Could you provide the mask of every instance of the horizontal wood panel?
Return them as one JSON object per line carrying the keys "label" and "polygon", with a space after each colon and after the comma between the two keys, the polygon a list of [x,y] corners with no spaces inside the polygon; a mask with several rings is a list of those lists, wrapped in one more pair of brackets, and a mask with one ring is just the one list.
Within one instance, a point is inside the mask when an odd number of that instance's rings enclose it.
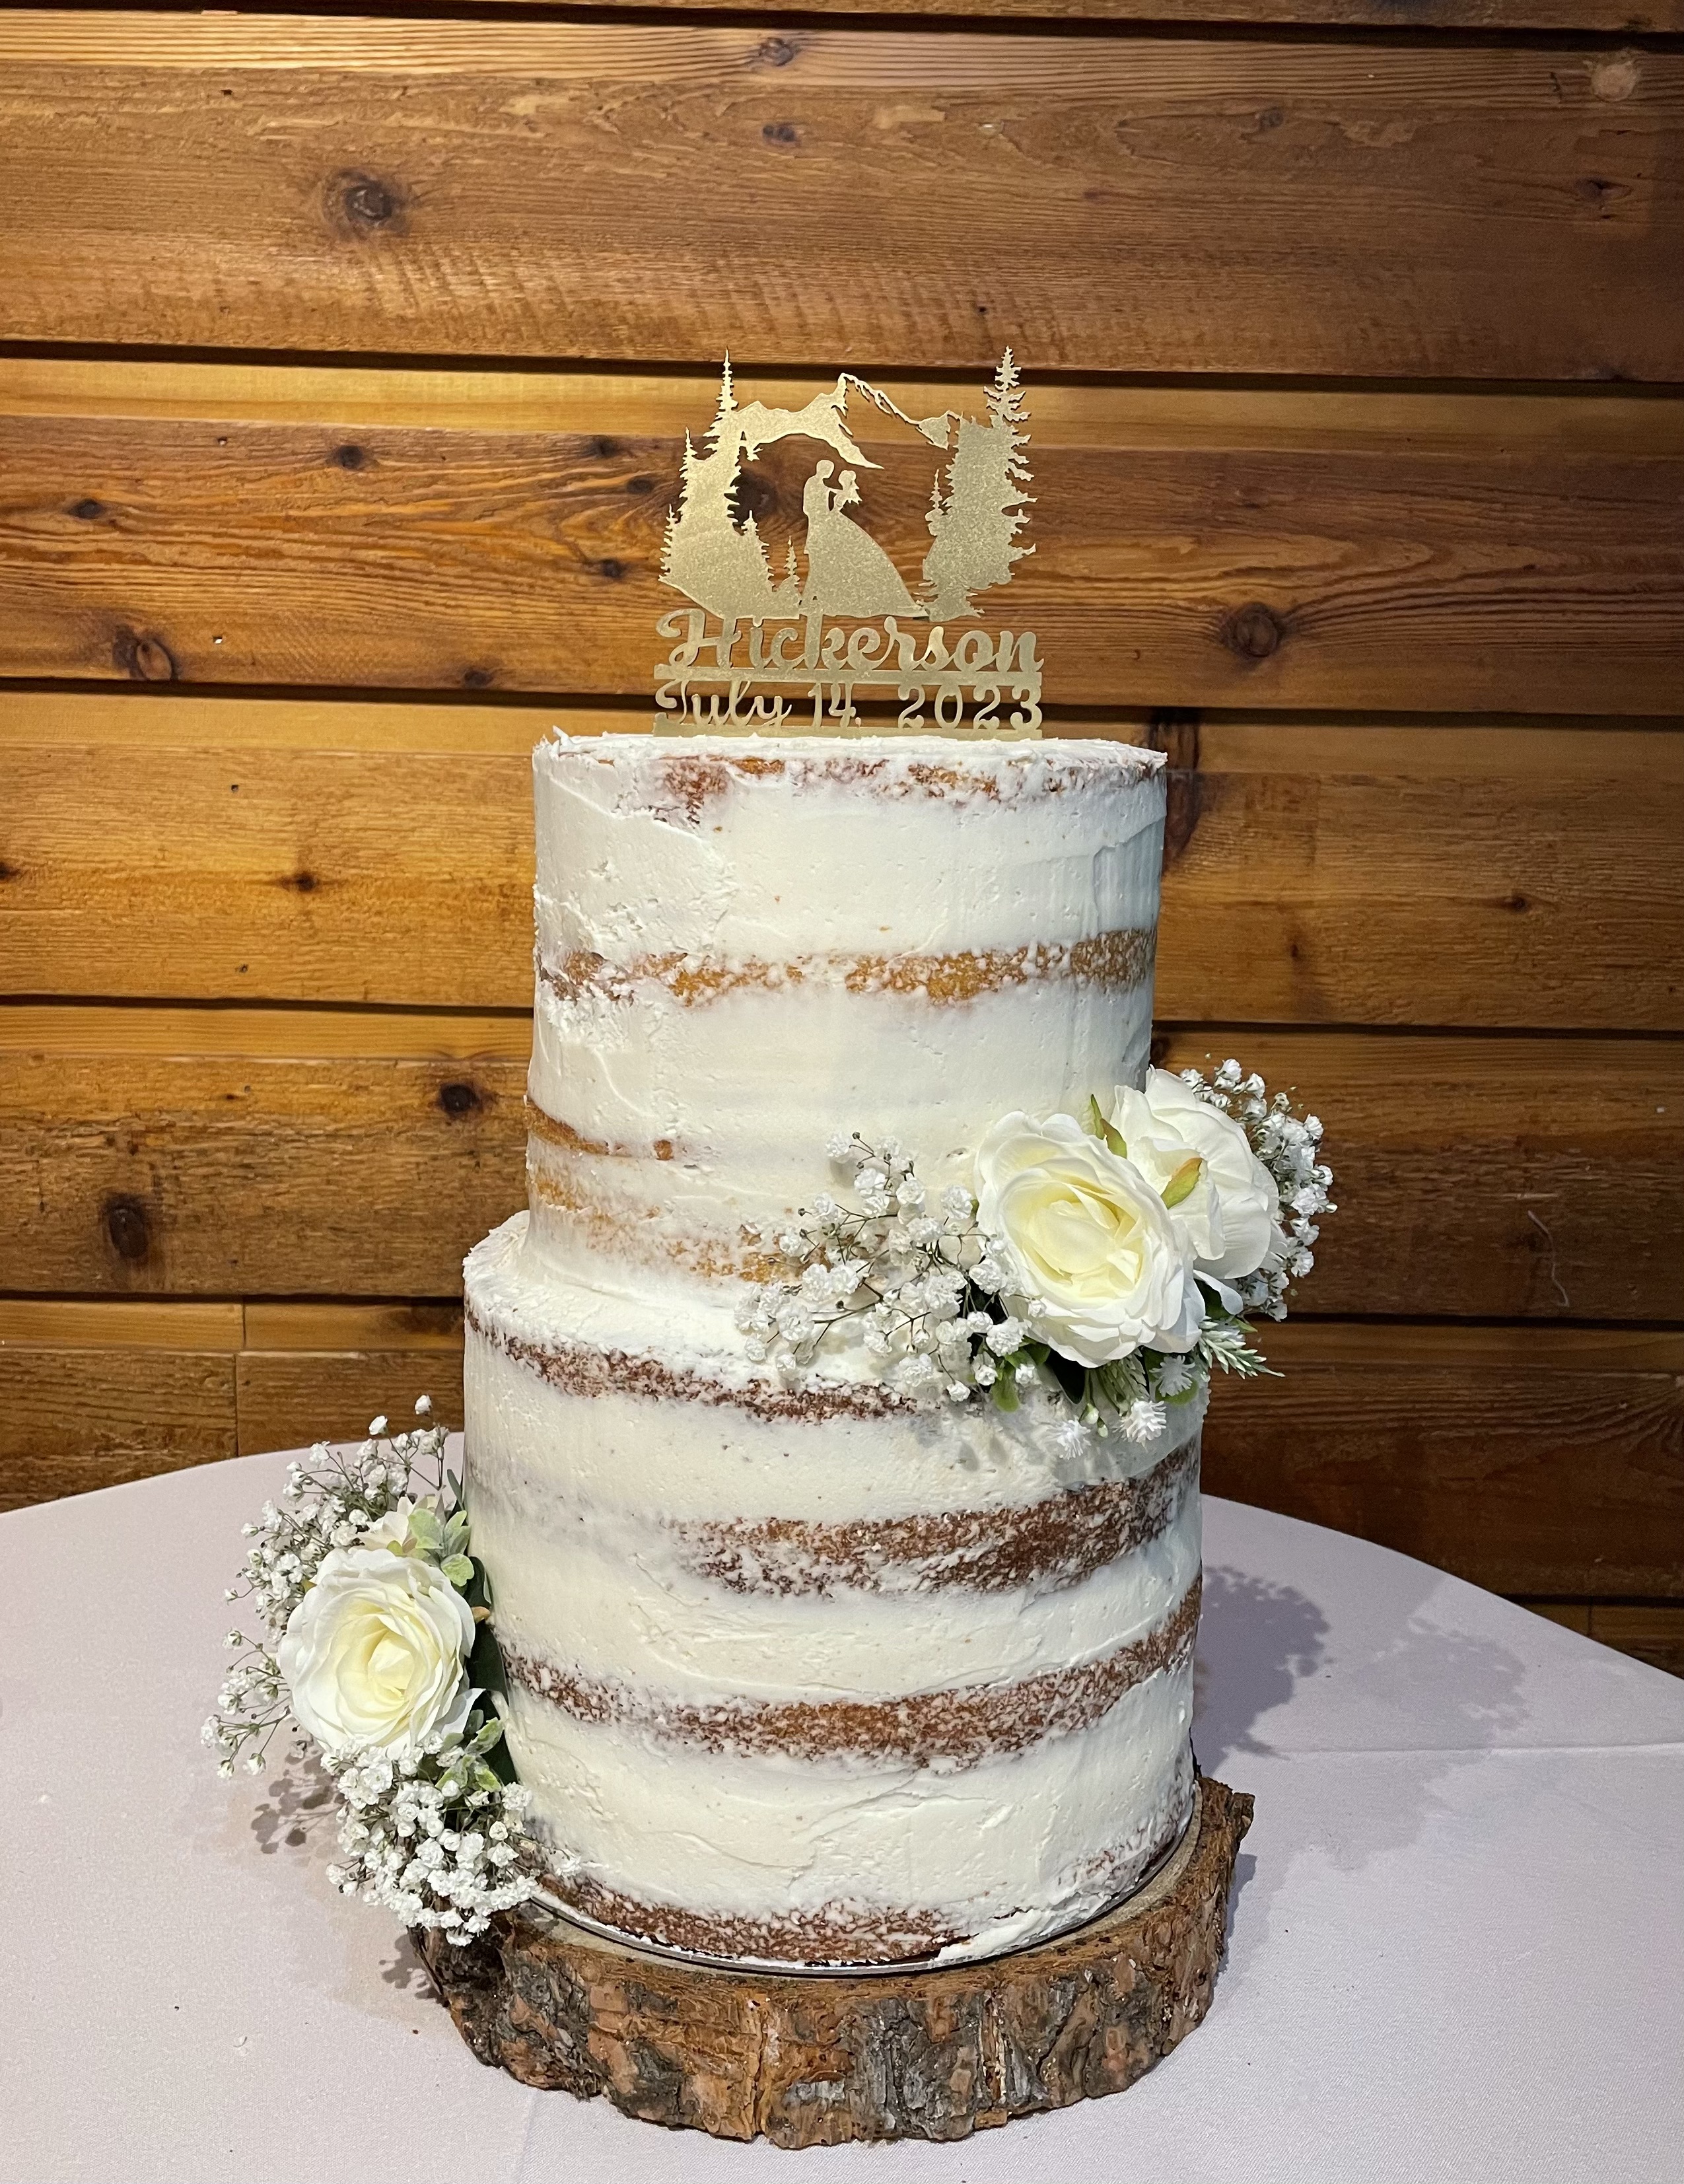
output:
{"label": "horizontal wood panel", "polygon": [[[1206,1431],[1207,1487],[1380,1540],[1498,1590],[1553,1587],[1684,1593],[1684,1337],[1519,1329],[1466,1330],[1293,1323],[1269,1331],[1269,1347],[1284,1374],[1279,1382],[1220,1384]],[[444,1394],[435,1351],[347,1351],[245,1356],[240,1364],[242,1451],[299,1444],[322,1434],[360,1434],[373,1409],[405,1410],[424,1382],[442,1407],[460,1397],[455,1381]],[[1676,1640],[1653,1610],[1612,1610],[1603,1638],[1628,1652]],[[1648,1614],[1650,1622],[1629,1630],[1620,1618]]]}
{"label": "horizontal wood panel", "polygon": [[[642,726],[642,713],[88,693],[0,693],[0,992],[524,1007],[531,992],[531,744],[553,723],[577,733]],[[1158,1013],[1168,1019],[1657,1029],[1684,1028],[1684,733],[1661,729],[1207,718],[1158,725],[1141,715],[1079,726],[1169,749],[1174,800],[1157,981]]]}
{"label": "horizontal wood panel", "polygon": [[1635,1348],[1597,1332],[1538,1329],[1421,1330],[1291,1323],[1270,1332],[1269,1349],[1284,1377],[1217,1390],[1204,1438],[1207,1489],[1380,1541],[1499,1591],[1684,1595],[1684,1335],[1642,1337]]}
{"label": "horizontal wood panel", "polygon": [[620,23],[443,23],[18,11],[1,20],[3,326],[15,338],[203,346],[625,359],[737,354],[750,360],[972,365],[1012,343],[1031,366],[1121,370],[1664,380],[1684,376],[1684,309],[1676,280],[1681,175],[1667,148],[1678,125],[1684,59],[1670,53],[1476,44],[1399,47],[1358,42]]}
{"label": "horizontal wood panel", "polygon": [[1561,1628],[1571,1630],[1582,1635],[1590,1636],[1591,1603],[1586,1601],[1542,1601],[1525,1596],[1518,1603]]}
{"label": "horizontal wood panel", "polygon": [[244,1309],[237,1301],[198,1303],[0,1296],[0,1346],[40,1350],[123,1349],[231,1353],[239,1351],[246,1339]]}
{"label": "horizontal wood panel", "polygon": [[410,1418],[419,1394],[432,1397],[432,1421],[460,1429],[463,1418],[460,1332],[450,1348],[387,1348],[310,1351],[248,1351],[237,1363],[238,1435],[241,1453],[305,1446],[318,1439],[353,1440],[362,1435],[371,1418],[384,1412],[396,1424]]}
{"label": "horizontal wood panel", "polygon": [[[0,1010],[0,1290],[123,1295],[451,1295],[466,1249],[523,1201],[525,1018],[173,1011],[160,1036],[148,1011],[62,1007]],[[1324,1116],[1343,1212],[1327,1224],[1307,1304],[1323,1312],[1637,1319],[1684,1318],[1684,1271],[1676,1242],[1684,1216],[1684,1045],[1663,1041],[1224,1033],[1175,1033],[1163,1050],[1174,1067],[1235,1051]]]}
{"label": "horizontal wood panel", "polygon": [[[1673,714],[1684,678],[1684,402],[1620,398],[1325,398],[1211,393],[1195,404],[1068,387],[1047,390],[1052,428],[1034,454],[1034,552],[988,604],[992,620],[1038,632],[1048,704],[1388,709],[1402,699],[1424,710]],[[214,682],[648,694],[666,648],[655,625],[680,599],[658,580],[660,549],[688,422],[705,425],[713,398],[700,379],[655,387],[590,378],[551,404],[588,431],[237,415],[248,380],[198,381],[206,414],[182,418],[149,376],[125,396],[119,366],[83,415],[47,408],[36,363],[0,424],[0,674]],[[870,412],[867,520],[916,582],[936,451]],[[775,560],[797,540],[811,446],[786,439],[752,465],[758,524]],[[475,389],[445,387],[438,406],[460,419]],[[910,398],[978,401],[978,388],[923,389]]]}
{"label": "horizontal wood panel", "polygon": [[1524,1596],[1519,1602],[1535,1613],[1670,1674],[1684,1676],[1684,1602],[1663,1602],[1542,1600]]}
{"label": "horizontal wood panel", "polygon": [[171,1351],[124,1342],[113,1330],[116,1346],[64,1348],[0,1340],[0,1510],[228,1457],[236,1452],[235,1357],[222,1351]]}
{"label": "horizontal wood panel", "polygon": [[[421,1301],[367,1304],[320,1301],[278,1302],[253,1301],[243,1305],[243,1348],[254,1351],[325,1351],[456,1352],[461,1348],[462,1312],[459,1303]],[[399,1412],[389,1404],[375,1406],[396,1418]]]}
{"label": "horizontal wood panel", "polygon": [[[1079,20],[1085,23],[1230,24],[1252,28],[1276,24],[1397,30],[1405,19],[1395,0],[962,0],[964,16]],[[1684,8],[1670,0],[1410,0],[1407,26],[1486,33],[1539,29],[1663,34],[1684,29]],[[953,13],[944,0],[755,0],[752,14],[934,17]],[[717,0],[663,0],[663,12],[717,8]],[[641,7],[645,0],[581,0],[581,4],[607,8]],[[505,0],[505,4],[538,8],[554,5],[554,0]]]}
{"label": "horizontal wood panel", "polygon": [[[1293,1321],[1269,1336],[1282,1380],[1218,1387],[1206,1435],[1208,1488],[1356,1532],[1500,1590],[1627,1596],[1643,1606],[1591,1608],[1592,1633],[1655,1658],[1670,1637],[1658,1603],[1684,1591],[1684,1336],[1608,1329],[1472,1329]],[[400,1419],[423,1390],[447,1423],[460,1418],[460,1338],[437,1317],[410,1340],[398,1319],[409,1306],[285,1308],[234,1360],[111,1346],[80,1351],[0,1345],[0,1378],[14,1429],[0,1447],[0,1498],[10,1504],[226,1453],[234,1381],[242,1452],[360,1435],[376,1412]],[[286,1310],[308,1313],[291,1328],[315,1346],[285,1347]],[[77,1402],[63,1409],[69,1359]],[[179,1421],[167,1445],[157,1425],[166,1416]],[[129,1440],[105,1422],[128,1421]]]}
{"label": "horizontal wood panel", "polygon": [[[447,1295],[458,1291],[464,1251],[523,1199],[524,1063],[495,1053],[512,1025],[525,1045],[525,1019],[491,1020],[481,1029],[460,1019],[392,1019],[410,1054],[347,1054],[344,1017],[324,1025],[337,1050],[313,1058],[309,1021],[287,1027],[296,1060],[270,1054],[25,1051],[7,1055],[0,1072],[0,1288],[187,1295]],[[108,1036],[121,1040],[129,1027],[119,1018]]]}
{"label": "horizontal wood panel", "polygon": [[[1324,1224],[1316,1272],[1297,1301],[1314,1312],[1668,1320],[1684,1318],[1684,1262],[1676,1242],[1684,1222],[1684,1047],[1672,1042],[1312,1035],[1239,1030],[1176,1032],[1159,1044],[1165,1066],[1207,1067],[1233,1052],[1324,1119],[1340,1212]],[[1627,1190],[1645,1195],[1646,1211],[1616,1238],[1610,1234],[1610,1205],[1631,1206]]]}
{"label": "horizontal wood panel", "polygon": [[[145,355],[39,355],[0,348],[0,412],[20,416],[197,422],[207,419],[293,426],[331,425],[589,437],[607,426],[627,438],[679,440],[711,421],[718,397],[719,365],[592,370],[572,365],[440,365],[383,359],[339,364],[278,362],[232,355],[203,362]],[[1025,393],[1034,447],[1172,451],[1187,447],[1277,452],[1327,450],[1473,455],[1498,448],[1516,459],[1563,455],[1677,458],[1684,450],[1684,404],[1676,388],[1608,384],[1542,388],[1269,383],[1049,376],[1033,371]],[[872,382],[912,415],[977,406],[993,359],[965,376],[877,370]],[[834,370],[812,360],[796,374],[734,367],[738,398],[799,408]],[[873,407],[850,421],[862,443],[901,431]]]}
{"label": "horizontal wood panel", "polygon": [[1672,1674],[1684,1676],[1684,1607],[1662,1603],[1623,1604],[1600,1602],[1592,1604],[1589,1635],[1604,1644]]}

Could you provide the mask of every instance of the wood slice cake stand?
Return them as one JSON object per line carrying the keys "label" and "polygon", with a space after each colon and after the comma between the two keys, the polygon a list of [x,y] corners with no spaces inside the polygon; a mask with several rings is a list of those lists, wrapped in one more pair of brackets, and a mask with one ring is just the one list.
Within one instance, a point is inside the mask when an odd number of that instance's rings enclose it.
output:
{"label": "wood slice cake stand", "polygon": [[546,1912],[507,1918],[466,1947],[417,1929],[412,1937],[464,2037],[477,2056],[529,2085],[607,2099],[630,2116],[742,2141],[761,2135],[784,2148],[906,2137],[949,2142],[1022,2116],[1119,2091],[1143,2075],[1200,2022],[1208,2007],[1224,1949],[1227,1899],[1238,1846],[1252,1820],[1252,1798],[1202,1777],[1193,1817],[1173,1856],[1140,1891],[1110,1914],[1060,1939],[978,1964],[823,1976],[717,1969],[613,1942]]}

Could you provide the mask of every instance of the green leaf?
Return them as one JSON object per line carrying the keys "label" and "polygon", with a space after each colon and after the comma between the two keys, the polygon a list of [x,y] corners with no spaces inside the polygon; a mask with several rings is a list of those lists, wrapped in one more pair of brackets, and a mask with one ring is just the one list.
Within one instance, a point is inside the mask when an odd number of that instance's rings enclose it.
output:
{"label": "green leaf", "polygon": [[1086,1126],[1090,1134],[1101,1139],[1113,1154],[1119,1157],[1127,1157],[1127,1142],[1104,1113],[1096,1095],[1090,1095],[1089,1114]]}
{"label": "green leaf", "polygon": [[1185,1201],[1196,1187],[1203,1170],[1204,1163],[1201,1156],[1195,1155],[1182,1162],[1171,1176],[1163,1192],[1163,1203],[1167,1208],[1172,1208]]}
{"label": "green leaf", "polygon": [[423,1505],[415,1507],[410,1513],[408,1524],[409,1535],[417,1544],[431,1551],[438,1551],[443,1546],[443,1529],[435,1513]]}
{"label": "green leaf", "polygon": [[466,1586],[471,1580],[474,1574],[474,1565],[467,1557],[460,1554],[448,1557],[440,1566],[443,1573],[453,1585],[459,1588]]}
{"label": "green leaf", "polygon": [[459,1511],[452,1515],[443,1527],[443,1540],[445,1548],[452,1550],[459,1547],[466,1542],[468,1533],[468,1520],[465,1513]]}
{"label": "green leaf", "polygon": [[1005,1412],[1015,1412],[1019,1407],[1019,1400],[1014,1376],[1009,1368],[1009,1361],[1002,1361],[1002,1368],[991,1389],[992,1399],[995,1407]]}
{"label": "green leaf", "polygon": [[477,1625],[475,1640],[468,1657],[467,1673],[471,1685],[489,1694],[506,1694],[508,1687],[506,1674],[493,1626],[488,1622]]}

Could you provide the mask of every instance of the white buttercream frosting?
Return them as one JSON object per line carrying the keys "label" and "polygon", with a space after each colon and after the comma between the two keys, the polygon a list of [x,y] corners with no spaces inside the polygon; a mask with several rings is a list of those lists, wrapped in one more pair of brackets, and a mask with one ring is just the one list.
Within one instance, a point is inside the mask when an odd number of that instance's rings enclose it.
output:
{"label": "white buttercream frosting", "polygon": [[1197,1402],[1174,1407],[1157,1445],[1098,1438],[1040,1392],[1010,1415],[979,1403],[923,1413],[889,1399],[864,1353],[839,1349],[796,1390],[747,1358],[733,1308],[754,1268],[741,1225],[792,1209],[829,1181],[822,1147],[836,1128],[898,1136],[928,1183],[970,1182],[970,1156],[1003,1111],[1067,1112],[1145,1073],[1163,797],[1157,758],[1123,745],[620,738],[546,743],[535,755],[539,862],[530,1205],[468,1260],[467,1493],[511,1676],[509,1739],[565,1895],[647,1937],[772,1962],[978,1955],[1066,1929],[1117,1898],[1172,1841],[1190,1807],[1191,1636],[1198,1571]]}

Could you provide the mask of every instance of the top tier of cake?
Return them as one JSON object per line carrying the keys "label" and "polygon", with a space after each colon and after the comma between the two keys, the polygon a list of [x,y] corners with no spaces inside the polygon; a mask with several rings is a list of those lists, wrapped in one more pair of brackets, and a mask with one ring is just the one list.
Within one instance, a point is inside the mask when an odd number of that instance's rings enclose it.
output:
{"label": "top tier of cake", "polygon": [[536,751],[538,973],[531,1096],[529,1252],[555,1274],[651,1300],[756,1275],[743,1225],[778,1217],[826,1184],[825,1141],[838,1129],[902,1139],[929,1184],[969,1181],[969,1155],[1000,1112],[1001,1098],[1037,1113],[1141,1078],[1149,1040],[1163,787],[1158,755],[1106,741],[981,744],[627,736],[548,741]]}

